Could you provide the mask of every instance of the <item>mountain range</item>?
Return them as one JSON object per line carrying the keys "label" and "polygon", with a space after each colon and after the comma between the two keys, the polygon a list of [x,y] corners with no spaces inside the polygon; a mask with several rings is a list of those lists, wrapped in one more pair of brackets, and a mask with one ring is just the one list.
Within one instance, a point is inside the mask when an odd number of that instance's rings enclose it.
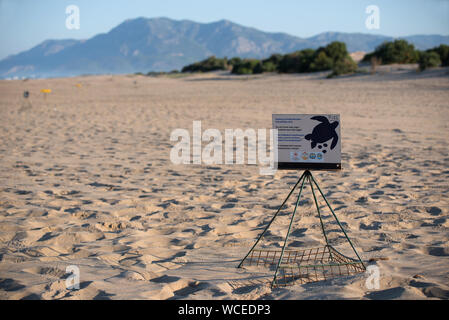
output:
{"label": "mountain range", "polygon": [[[220,57],[265,58],[274,53],[286,53],[307,48],[317,48],[333,41],[341,41],[346,43],[349,52],[362,51],[369,52],[384,41],[392,41],[392,37],[387,36],[357,33],[326,32],[307,38],[302,38],[283,33],[271,33],[244,26],[225,20],[209,23],[199,23],[187,20],[174,20],[166,18],[137,18],[127,20],[106,33],[96,35],[86,40],[67,39],[63,40],[47,40],[28,50],[8,57],[0,61],[0,78],[31,77],[62,77],[86,74],[114,74],[156,71],[168,71],[181,68],[186,65],[213,55]],[[449,44],[449,36],[433,35],[414,35],[401,38],[414,44],[417,49],[426,49],[443,44]]]}

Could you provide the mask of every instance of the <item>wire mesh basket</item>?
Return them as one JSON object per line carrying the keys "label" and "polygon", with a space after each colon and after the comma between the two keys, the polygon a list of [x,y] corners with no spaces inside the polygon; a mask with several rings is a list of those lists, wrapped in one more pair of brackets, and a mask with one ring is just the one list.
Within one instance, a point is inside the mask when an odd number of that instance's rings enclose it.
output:
{"label": "wire mesh basket", "polygon": [[[330,279],[336,277],[356,274],[365,272],[365,268],[361,261],[353,259],[344,255],[330,245],[326,245],[323,247],[309,248],[301,250],[285,250],[279,266],[278,274],[275,280],[274,286],[285,286],[297,284],[302,284]],[[255,266],[268,268],[270,269],[275,268],[279,261],[281,254],[281,250],[258,249],[254,249],[244,262],[243,266]]]}

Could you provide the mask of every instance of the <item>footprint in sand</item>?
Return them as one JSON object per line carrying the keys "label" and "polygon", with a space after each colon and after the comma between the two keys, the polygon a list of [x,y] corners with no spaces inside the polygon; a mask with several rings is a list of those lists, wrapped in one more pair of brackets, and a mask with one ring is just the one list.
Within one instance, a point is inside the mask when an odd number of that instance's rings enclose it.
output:
{"label": "footprint in sand", "polygon": [[[411,286],[420,289],[422,292],[426,297],[444,299],[449,299],[449,290],[446,290],[439,287],[436,284],[428,282],[420,281],[414,279],[409,282],[410,287]],[[418,277],[414,276],[417,278],[422,278],[422,276]]]}
{"label": "footprint in sand", "polygon": [[405,291],[405,289],[401,287],[393,287],[395,288],[390,288],[388,289],[371,292],[365,295],[364,297],[370,299],[377,300],[396,299],[401,297]]}
{"label": "footprint in sand", "polygon": [[25,288],[26,287],[19,282],[13,279],[7,278],[0,278],[0,289],[8,292],[15,291],[17,291]]}
{"label": "footprint in sand", "polygon": [[123,222],[99,222],[101,223],[97,223],[95,227],[101,231],[108,232],[117,232],[122,230],[126,228],[127,226],[127,224]]}
{"label": "footprint in sand", "polygon": [[449,256],[449,247],[425,247],[424,249],[423,247],[423,252],[426,254],[439,257],[448,256]]}
{"label": "footprint in sand", "polygon": [[182,280],[170,285],[170,287],[174,288],[173,292],[174,296],[170,298],[170,300],[175,299],[179,299],[189,297],[197,292],[206,288],[209,286],[207,283],[203,283],[198,281],[190,281]]}
{"label": "footprint in sand", "polygon": [[363,230],[377,230],[381,229],[382,225],[381,222],[375,221],[371,222],[373,223],[368,224],[368,225],[364,223],[360,223],[360,229]]}
{"label": "footprint in sand", "polygon": [[38,267],[34,267],[27,269],[22,270],[33,274],[50,276],[62,279],[66,278],[68,275],[64,270],[54,267],[44,267],[36,266]]}
{"label": "footprint in sand", "polygon": [[429,213],[434,216],[440,215],[442,212],[442,211],[439,207],[433,206],[431,207],[426,207],[426,212]]}

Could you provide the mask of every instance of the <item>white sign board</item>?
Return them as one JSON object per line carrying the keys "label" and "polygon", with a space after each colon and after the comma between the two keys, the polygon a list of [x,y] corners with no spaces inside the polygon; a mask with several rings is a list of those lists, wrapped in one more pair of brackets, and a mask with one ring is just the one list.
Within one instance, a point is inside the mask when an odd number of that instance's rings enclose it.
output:
{"label": "white sign board", "polygon": [[278,130],[278,139],[277,143],[278,153],[278,169],[309,169],[322,170],[341,169],[341,153],[340,116],[337,114],[272,114],[273,128]]}

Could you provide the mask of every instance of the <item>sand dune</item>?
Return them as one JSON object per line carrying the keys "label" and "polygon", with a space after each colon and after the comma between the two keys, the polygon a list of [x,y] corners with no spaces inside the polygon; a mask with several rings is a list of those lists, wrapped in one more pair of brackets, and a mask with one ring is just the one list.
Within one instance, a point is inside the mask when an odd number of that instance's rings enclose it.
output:
{"label": "sand dune", "polygon": [[[448,122],[449,81],[447,68],[417,73],[406,69],[327,80],[323,74],[293,75],[271,75],[240,77],[217,73],[175,78],[132,76],[104,76],[22,81],[0,81],[0,299],[7,299],[393,299],[449,299],[449,182]],[[255,165],[175,165],[170,162],[170,132],[176,128],[192,129],[192,120],[201,120],[203,128],[271,128],[271,113],[340,113],[342,122],[343,171],[339,172],[319,172],[315,175],[364,260],[378,265],[381,274],[379,290],[366,289],[364,274],[316,283],[271,289],[269,285],[272,273],[250,268],[235,268],[298,178],[299,172],[279,170],[275,176],[262,176]],[[324,243],[308,187],[292,235],[291,247],[295,248]],[[68,290],[65,283],[69,264],[80,268],[80,290]],[[272,225],[271,236],[282,236],[286,231],[289,216],[283,215]],[[22,108],[22,92],[30,90],[31,108]],[[43,87],[53,91],[45,98],[39,93]]]}

